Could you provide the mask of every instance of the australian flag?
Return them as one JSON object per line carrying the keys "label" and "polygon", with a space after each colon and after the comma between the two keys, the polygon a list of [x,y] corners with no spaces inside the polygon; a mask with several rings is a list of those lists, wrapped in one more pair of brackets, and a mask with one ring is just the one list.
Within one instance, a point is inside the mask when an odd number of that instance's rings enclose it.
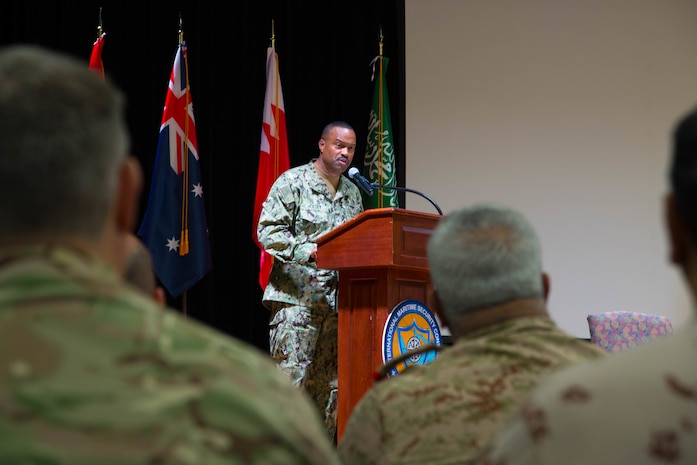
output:
{"label": "australian flag", "polygon": [[211,258],[208,232],[205,214],[203,190],[200,172],[195,123],[187,70],[187,49],[184,41],[180,40],[169,82],[160,130],[148,203],[138,234],[151,252],[156,275],[169,293],[174,297],[178,297],[206,275],[211,267]]}

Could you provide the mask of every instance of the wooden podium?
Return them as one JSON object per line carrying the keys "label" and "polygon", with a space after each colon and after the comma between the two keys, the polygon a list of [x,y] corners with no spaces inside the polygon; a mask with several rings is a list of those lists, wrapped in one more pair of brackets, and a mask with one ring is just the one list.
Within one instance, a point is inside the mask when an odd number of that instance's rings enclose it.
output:
{"label": "wooden podium", "polygon": [[337,437],[340,441],[347,420],[354,406],[373,384],[372,372],[383,364],[383,331],[389,314],[396,305],[407,299],[415,299],[431,307],[431,285],[426,251],[427,241],[441,216],[395,208],[369,209],[318,239],[317,267],[339,270],[338,310],[339,314],[338,343],[338,414]]}

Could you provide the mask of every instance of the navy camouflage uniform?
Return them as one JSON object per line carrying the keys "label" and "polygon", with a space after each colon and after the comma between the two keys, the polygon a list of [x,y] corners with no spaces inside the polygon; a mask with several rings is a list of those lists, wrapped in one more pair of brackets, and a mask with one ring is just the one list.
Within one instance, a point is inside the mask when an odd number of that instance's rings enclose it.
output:
{"label": "navy camouflage uniform", "polygon": [[359,189],[342,174],[335,196],[331,194],[323,179],[314,168],[313,161],[285,171],[275,181],[263,205],[258,225],[258,240],[274,260],[268,283],[263,295],[263,304],[271,311],[270,328],[270,354],[281,370],[289,376],[295,385],[309,394],[317,405],[330,437],[334,437],[336,431],[338,318],[337,307],[338,273],[333,270],[319,269],[310,258],[318,238],[363,212],[362,198]]}

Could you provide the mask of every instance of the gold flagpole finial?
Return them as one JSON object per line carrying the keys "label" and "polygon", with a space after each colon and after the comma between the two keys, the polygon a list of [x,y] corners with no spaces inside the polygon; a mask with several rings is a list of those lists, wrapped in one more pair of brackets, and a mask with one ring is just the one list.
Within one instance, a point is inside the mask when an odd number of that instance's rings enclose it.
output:
{"label": "gold flagpole finial", "polygon": [[178,28],[179,44],[181,45],[183,42],[183,23],[181,13],[180,11],[179,16],[179,30]]}
{"label": "gold flagpole finial", "polygon": [[275,26],[274,19],[272,19],[271,36],[271,47],[275,49]]}
{"label": "gold flagpole finial", "polygon": [[382,30],[382,26],[380,24],[379,35],[379,56],[383,57],[383,38],[384,38]]}
{"label": "gold flagpole finial", "polygon": [[102,36],[103,32],[102,13],[102,8],[100,5],[99,12],[99,17],[97,30],[98,32],[97,38],[99,38]]}

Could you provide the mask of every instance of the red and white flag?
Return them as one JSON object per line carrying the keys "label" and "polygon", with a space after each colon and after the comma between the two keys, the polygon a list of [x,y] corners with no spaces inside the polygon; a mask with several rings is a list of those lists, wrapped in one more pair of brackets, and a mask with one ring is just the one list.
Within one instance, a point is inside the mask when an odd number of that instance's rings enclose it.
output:
{"label": "red and white flag", "polygon": [[267,47],[266,79],[267,83],[263,112],[260,152],[252,228],[252,238],[260,249],[259,283],[262,289],[266,287],[274,258],[264,251],[257,237],[257,227],[263,203],[267,196],[271,187],[280,174],[290,167],[287,133],[286,128],[285,110],[278,66],[278,58],[274,47]]}
{"label": "red and white flag", "polygon": [[93,45],[93,46],[89,63],[89,68],[100,75],[102,77],[104,77],[104,68],[102,60],[102,51],[104,44],[105,33],[102,33],[96,40]]}

